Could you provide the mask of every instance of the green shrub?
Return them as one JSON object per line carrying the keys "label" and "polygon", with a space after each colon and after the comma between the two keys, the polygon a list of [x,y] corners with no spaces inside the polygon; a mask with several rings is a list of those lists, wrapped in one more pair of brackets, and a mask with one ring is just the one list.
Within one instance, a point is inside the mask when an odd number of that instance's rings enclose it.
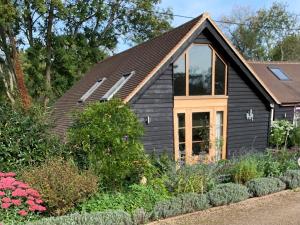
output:
{"label": "green shrub", "polygon": [[195,193],[204,193],[211,189],[215,184],[216,182],[216,177],[214,171],[214,165],[198,164],[197,165],[187,166],[182,167],[182,168],[177,171],[176,176],[173,181],[173,188],[176,193],[188,193],[192,192]]}
{"label": "green shrub", "polygon": [[73,214],[65,216],[56,217],[52,217],[44,219],[31,223],[27,224],[30,225],[88,225],[133,225],[133,223],[131,217],[128,213],[121,211],[108,211],[106,212],[89,213],[77,214]]}
{"label": "green shrub", "polygon": [[249,196],[248,189],[244,185],[232,183],[227,183],[225,184],[221,184],[217,185],[214,189],[208,192],[208,197],[211,205],[215,206],[219,206],[237,202],[247,199]]}
{"label": "green shrub", "polygon": [[150,165],[149,161],[146,156],[140,139],[143,134],[143,127],[140,123],[135,113],[131,110],[129,106],[125,104],[120,100],[115,99],[105,102],[98,102],[90,104],[85,110],[76,114],[74,120],[73,126],[68,130],[68,142],[76,157],[77,161],[80,166],[92,169],[101,178],[101,185],[110,189],[119,189],[133,183],[138,182],[143,175],[146,167]]}
{"label": "green shrub", "polygon": [[289,170],[284,173],[284,174],[280,179],[286,184],[287,188],[292,189],[294,189],[300,187],[300,170]]}
{"label": "green shrub", "polygon": [[267,153],[263,155],[258,158],[259,165],[261,169],[264,173],[264,176],[268,177],[269,176],[280,176],[288,170],[293,170],[299,168],[297,161],[299,154],[298,152],[293,152],[285,150],[280,150],[276,151],[269,150]]}
{"label": "green shrub", "polygon": [[45,110],[37,107],[33,107],[28,111],[24,111],[16,107],[14,108],[8,104],[0,103],[0,167],[0,171],[16,171],[25,166],[29,166],[34,164],[38,164],[44,161],[45,159],[55,155],[59,155],[64,152],[62,147],[56,138],[50,135],[49,129],[51,125],[48,119],[48,115]]}
{"label": "green shrub", "polygon": [[285,183],[283,183],[280,179],[276,178],[269,177],[267,178],[256,178],[247,182],[246,185],[248,188],[248,189],[252,196],[254,196],[258,197],[281,191],[285,189],[286,187]]}
{"label": "green shrub", "polygon": [[69,161],[66,161],[61,158],[53,158],[45,161],[46,162],[37,167],[33,167],[23,171],[21,176],[23,180],[31,186],[39,191],[43,199],[47,205],[47,208],[50,214],[57,215],[62,215],[69,211],[73,207],[78,203],[82,201],[86,198],[97,191],[98,187],[98,177],[94,175],[89,171],[85,171],[81,173],[76,166]]}
{"label": "green shrub", "polygon": [[291,136],[291,145],[294,146],[298,146],[296,147],[300,148],[300,126],[296,128],[293,130],[293,132]]}
{"label": "green shrub", "polygon": [[246,156],[239,159],[234,163],[231,171],[232,177],[234,182],[243,184],[252,179],[260,177],[263,175],[262,171],[259,170],[259,165],[257,161],[254,157],[250,156]]}
{"label": "green shrub", "polygon": [[206,195],[204,194],[189,193],[185,193],[181,195],[180,195],[169,200],[161,201],[163,202],[158,202],[155,206],[152,213],[152,219],[158,219],[165,218],[178,215],[192,212],[206,209],[210,207],[209,202]]}
{"label": "green shrub", "polygon": [[293,132],[293,124],[287,120],[275,120],[277,121],[273,121],[271,125],[270,140],[270,144],[274,146],[278,149],[282,147],[286,147],[287,143]]}
{"label": "green shrub", "polygon": [[142,208],[139,208],[132,212],[132,218],[133,224],[138,225],[140,225],[145,224],[149,222],[150,214]]}
{"label": "green shrub", "polygon": [[156,202],[169,198],[167,194],[166,194],[164,190],[156,189],[150,186],[138,185],[132,185],[127,192],[123,193],[100,193],[94,196],[90,199],[79,206],[80,210],[88,212],[110,210],[108,209],[114,210],[118,209],[123,210],[127,212],[131,212],[139,208],[143,208],[147,211],[151,211]]}

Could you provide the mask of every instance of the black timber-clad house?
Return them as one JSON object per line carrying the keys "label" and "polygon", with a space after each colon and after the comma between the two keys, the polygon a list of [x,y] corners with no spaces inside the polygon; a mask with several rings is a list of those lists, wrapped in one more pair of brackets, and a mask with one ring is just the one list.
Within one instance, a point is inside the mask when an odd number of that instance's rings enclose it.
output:
{"label": "black timber-clad house", "polygon": [[[282,93],[276,94],[277,83],[282,82],[278,79],[271,83],[264,70],[269,65],[257,62],[247,62],[226,38],[206,13],[158,37],[109,58],[95,65],[85,76],[57,101],[54,107],[54,115],[56,122],[55,132],[63,135],[72,122],[70,112],[76,108],[81,107],[92,101],[109,100],[114,96],[122,99],[129,104],[145,127],[145,134],[143,141],[146,151],[167,152],[177,160],[193,163],[204,160],[218,160],[251,151],[263,151],[268,145],[268,137],[271,121],[275,119],[284,117],[288,119],[298,121],[296,116],[300,99],[300,92],[290,93],[292,100],[281,98]],[[294,63],[293,68],[298,75],[293,76],[300,84],[300,64]]]}

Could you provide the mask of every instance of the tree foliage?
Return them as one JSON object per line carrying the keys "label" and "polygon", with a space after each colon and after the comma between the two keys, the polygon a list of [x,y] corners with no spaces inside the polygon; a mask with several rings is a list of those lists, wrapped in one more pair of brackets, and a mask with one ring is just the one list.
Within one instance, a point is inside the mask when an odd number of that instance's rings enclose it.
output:
{"label": "tree foliage", "polygon": [[238,8],[234,9],[230,16],[224,16],[222,20],[234,22],[232,23],[223,24],[223,29],[237,48],[247,59],[258,60],[272,60],[276,59],[285,60],[296,60],[292,57],[286,58],[281,56],[284,54],[291,56],[295,56],[289,50],[295,51],[290,48],[286,49],[280,48],[283,41],[286,45],[290,45],[290,41],[284,40],[289,36],[293,37],[294,35],[299,34],[300,30],[298,32],[295,28],[299,27],[299,22],[296,15],[288,11],[287,5],[275,2],[269,9],[259,9],[256,13],[246,8]]}
{"label": "tree foliage", "polygon": [[8,104],[2,104],[1,102],[0,107],[0,171],[6,171],[20,169],[26,166],[37,164],[44,161],[47,157],[60,154],[62,149],[56,138],[49,135],[49,129],[51,126],[50,122],[46,119],[47,115],[44,111],[38,108],[33,108],[26,112],[23,110],[12,106]]}
{"label": "tree foliage", "polygon": [[[15,1],[1,1],[0,8],[1,15],[0,28],[4,27],[17,38],[17,47],[22,50],[22,60],[27,83],[32,97],[48,106],[49,101],[56,98],[66,91],[70,86],[84,74],[91,65],[101,60],[114,52],[121,38],[131,45],[154,37],[170,28],[171,13],[170,9],[162,9],[158,8],[159,0],[101,0],[75,1],[49,0],[45,1],[39,0],[17,0]],[[9,42],[2,42],[8,38],[0,38],[0,45],[1,51],[7,50],[5,56],[0,55],[0,62],[9,60],[12,46]],[[13,71],[8,61],[1,64],[8,67],[8,71]],[[11,90],[2,84],[3,91]],[[165,13],[161,15],[158,11]]]}
{"label": "tree foliage", "polygon": [[133,111],[126,105],[116,98],[107,102],[97,102],[90,105],[83,111],[75,115],[73,126],[68,130],[68,140],[71,148],[79,165],[92,169],[100,177],[103,186],[115,189],[121,188],[124,184],[139,181],[144,172],[145,167],[148,164],[140,138],[142,137],[143,132],[143,128]]}

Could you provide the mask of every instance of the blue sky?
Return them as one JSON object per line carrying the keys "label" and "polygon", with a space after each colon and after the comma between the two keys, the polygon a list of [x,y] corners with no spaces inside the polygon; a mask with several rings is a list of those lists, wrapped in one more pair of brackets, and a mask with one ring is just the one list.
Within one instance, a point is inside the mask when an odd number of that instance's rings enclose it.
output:
{"label": "blue sky", "polygon": [[[204,12],[208,12],[213,19],[218,19],[225,15],[229,15],[232,10],[237,7],[249,7],[250,9],[257,10],[261,8],[268,8],[273,4],[274,0],[161,0],[160,6],[163,8],[171,8],[174,14],[176,14],[195,17],[199,15]],[[289,6],[289,10],[294,13],[300,15],[300,0],[278,0],[277,2],[285,3]],[[184,18],[174,17],[172,24],[173,28],[189,20]],[[129,46],[121,42],[118,47],[117,52],[119,52],[127,49]]]}

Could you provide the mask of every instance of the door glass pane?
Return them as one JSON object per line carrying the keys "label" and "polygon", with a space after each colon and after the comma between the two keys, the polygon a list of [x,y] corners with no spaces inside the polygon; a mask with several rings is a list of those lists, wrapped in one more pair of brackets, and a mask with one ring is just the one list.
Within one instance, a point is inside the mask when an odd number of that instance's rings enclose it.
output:
{"label": "door glass pane", "polygon": [[186,77],[185,58],[185,54],[184,54],[173,64],[174,84],[174,96],[185,96],[186,94]]}
{"label": "door glass pane", "polygon": [[225,95],[225,89],[226,67],[225,65],[220,58],[216,55],[215,64],[215,95]]}
{"label": "door glass pane", "polygon": [[210,137],[210,128],[209,124],[210,118],[210,113],[208,112],[199,112],[195,113],[192,113],[192,155],[196,155],[205,154],[209,153],[210,143],[209,141]]}
{"label": "door glass pane", "polygon": [[209,46],[203,45],[194,45],[190,48],[189,53],[189,95],[211,95],[212,93],[212,68],[211,64],[212,52]]}
{"label": "door glass pane", "polygon": [[223,113],[224,115],[223,111],[217,111],[216,114],[216,157],[216,161],[220,160],[222,157],[223,138]]}
{"label": "door glass pane", "polygon": [[185,160],[185,140],[186,142],[185,135],[185,114],[183,113],[179,113],[177,114],[178,120],[178,130],[179,144],[178,148],[179,152],[179,164],[182,165],[184,164]]}

